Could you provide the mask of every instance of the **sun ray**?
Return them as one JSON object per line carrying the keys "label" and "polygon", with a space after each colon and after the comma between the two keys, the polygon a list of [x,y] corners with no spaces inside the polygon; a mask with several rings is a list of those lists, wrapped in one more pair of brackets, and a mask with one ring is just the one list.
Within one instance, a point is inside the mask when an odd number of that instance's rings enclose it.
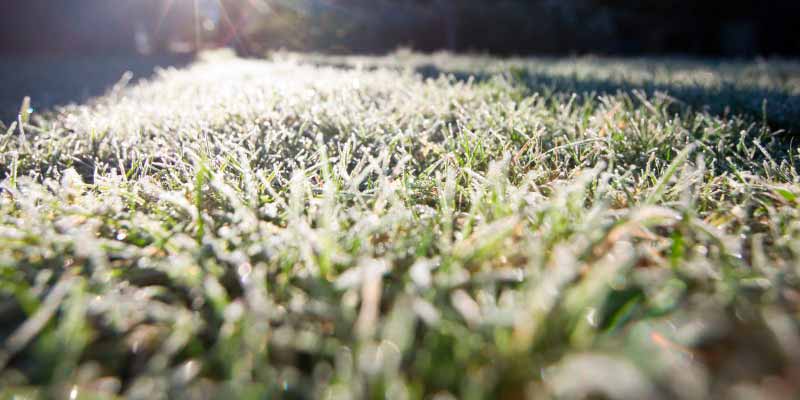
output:
{"label": "sun ray", "polygon": [[160,34],[163,24],[167,16],[171,10],[174,4],[175,0],[167,0],[162,3],[161,11],[159,13],[154,31],[154,35],[157,36]]}
{"label": "sun ray", "polygon": [[222,0],[215,0],[218,6],[222,17],[230,29],[230,31],[225,33],[225,35],[222,39],[221,45],[228,45],[233,38],[247,51],[249,47],[245,37],[240,34],[238,25],[239,21],[233,21],[229,13]]}
{"label": "sun ray", "polygon": [[194,14],[194,31],[195,51],[200,50],[201,44],[201,30],[200,15],[199,0],[193,0]]}

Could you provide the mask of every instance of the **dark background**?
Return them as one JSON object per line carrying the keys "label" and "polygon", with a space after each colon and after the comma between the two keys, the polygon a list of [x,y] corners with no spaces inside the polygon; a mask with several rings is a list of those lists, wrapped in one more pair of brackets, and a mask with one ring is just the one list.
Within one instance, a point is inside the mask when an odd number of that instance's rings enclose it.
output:
{"label": "dark background", "polygon": [[[240,51],[258,55],[271,49],[341,53],[383,53],[401,46],[424,51],[444,49],[456,51],[481,51],[502,55],[567,54],[631,55],[674,54],[725,57],[800,56],[800,35],[796,32],[800,13],[800,1],[606,0],[230,0],[201,0],[200,18],[214,23],[214,29],[195,30],[193,0],[5,0],[0,17],[0,55],[29,54],[93,54],[185,51],[222,44],[234,44]],[[136,44],[136,32],[147,34],[148,49]],[[230,17],[225,19],[215,7],[224,9]]]}

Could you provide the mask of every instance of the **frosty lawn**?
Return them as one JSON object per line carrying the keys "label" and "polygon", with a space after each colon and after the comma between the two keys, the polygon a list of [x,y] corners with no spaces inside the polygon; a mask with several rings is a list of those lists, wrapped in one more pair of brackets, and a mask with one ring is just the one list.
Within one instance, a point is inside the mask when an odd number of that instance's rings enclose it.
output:
{"label": "frosty lawn", "polygon": [[728,398],[758,394],[773,397],[797,393],[800,367],[800,209],[800,177],[795,132],[800,120],[800,65],[788,62],[738,63],[666,62],[662,60],[516,59],[399,53],[383,58],[340,58],[278,54],[266,61],[210,55],[185,69],[162,71],[156,78],[82,104],[21,118],[0,137],[0,394],[149,398],[477,398],[578,397],[591,393],[611,398]]}

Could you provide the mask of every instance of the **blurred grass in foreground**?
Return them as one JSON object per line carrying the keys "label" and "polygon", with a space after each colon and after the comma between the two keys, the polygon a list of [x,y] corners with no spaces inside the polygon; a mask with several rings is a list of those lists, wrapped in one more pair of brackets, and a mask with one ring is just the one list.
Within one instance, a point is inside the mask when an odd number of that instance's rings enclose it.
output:
{"label": "blurred grass in foreground", "polygon": [[[800,390],[800,285],[800,182],[794,137],[778,130],[798,121],[790,109],[775,120],[769,98],[764,112],[762,94],[782,93],[796,105],[796,64],[691,65],[599,60],[495,60],[485,57],[423,56],[401,53],[388,58],[329,58],[278,53],[269,62],[211,57],[184,70],[164,70],[154,80],[118,90],[88,103],[30,116],[30,122],[3,130],[0,143],[0,396],[131,398],[586,398],[790,398]],[[759,107],[755,113],[724,96],[726,84],[756,88],[746,100]],[[612,84],[609,90],[586,84],[598,79]],[[542,71],[558,78],[538,86]]]}

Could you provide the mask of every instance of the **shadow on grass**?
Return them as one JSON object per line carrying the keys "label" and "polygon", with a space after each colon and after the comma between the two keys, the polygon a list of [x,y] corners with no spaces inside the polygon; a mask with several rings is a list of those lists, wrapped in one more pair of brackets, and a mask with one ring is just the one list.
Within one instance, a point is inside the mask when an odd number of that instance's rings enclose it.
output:
{"label": "shadow on grass", "polygon": [[96,56],[5,56],[0,59],[0,113],[0,121],[8,125],[17,118],[20,106],[25,96],[30,96],[33,109],[39,111],[51,109],[56,106],[72,103],[78,103],[103,94],[121,80],[126,72],[130,71],[134,81],[151,77],[158,68],[181,67],[192,61],[192,56],[184,55],[139,56],[135,55],[100,55]]}
{"label": "shadow on grass", "polygon": [[[602,95],[607,94],[643,92],[649,96],[659,93],[665,93],[675,100],[679,108],[706,111],[714,115],[739,115],[760,123],[765,121],[771,129],[784,130],[786,135],[795,135],[800,133],[800,96],[786,91],[747,86],[747,82],[736,85],[728,83],[717,87],[706,87],[684,83],[666,84],[648,82],[640,84],[607,79],[555,75],[542,72],[531,72],[527,70],[510,71],[515,82],[522,84],[532,92],[544,92],[556,95],[589,94]],[[472,80],[478,82],[488,81],[497,74],[468,72],[456,70],[443,70],[432,64],[426,64],[414,68],[415,72],[425,78],[438,78],[445,75],[451,76],[460,81]]]}

